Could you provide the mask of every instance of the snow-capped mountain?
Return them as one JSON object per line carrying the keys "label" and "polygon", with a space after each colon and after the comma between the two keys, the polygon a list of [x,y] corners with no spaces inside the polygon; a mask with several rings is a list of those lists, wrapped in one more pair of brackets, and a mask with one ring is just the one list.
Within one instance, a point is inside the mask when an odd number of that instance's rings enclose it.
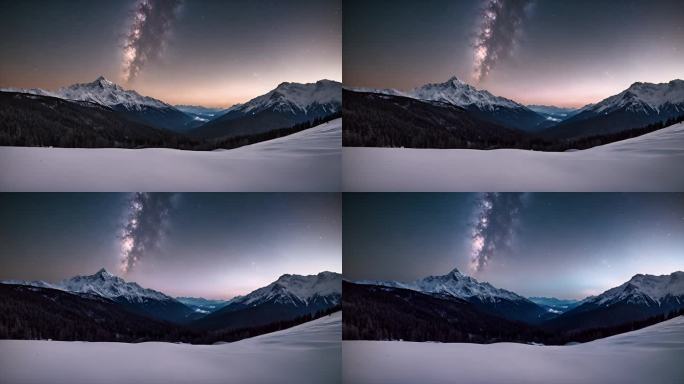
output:
{"label": "snow-capped mountain", "polygon": [[604,114],[623,109],[638,113],[650,114],[654,113],[658,114],[665,110],[672,109],[676,111],[684,112],[684,80],[676,79],[666,83],[651,83],[635,82],[626,90],[616,95],[609,97],[585,110]]}
{"label": "snow-capped mountain", "polygon": [[77,276],[62,281],[56,285],[67,291],[75,293],[89,293],[112,299],[141,303],[150,300],[175,300],[173,298],[155,290],[143,288],[134,282],[127,282],[121,278],[110,273],[106,269],[102,268],[93,275]]}
{"label": "snow-capped mountain", "polygon": [[650,306],[660,306],[666,304],[669,300],[684,305],[684,272],[678,271],[668,275],[659,275],[661,276],[639,274],[635,275],[627,282],[617,287],[610,289],[599,295],[585,301],[585,303],[603,306],[609,306],[621,303],[626,303]]}
{"label": "snow-capped mountain", "polygon": [[245,103],[236,105],[222,112],[221,116],[198,128],[193,131],[194,136],[211,137],[236,136],[255,134],[281,128],[287,128],[296,124],[335,114],[341,111],[342,101],[342,91],[341,83],[329,80],[321,80],[314,83],[304,84],[283,82],[274,89]]}
{"label": "snow-capped mountain", "polygon": [[474,278],[463,274],[456,268],[445,275],[431,276],[407,283],[394,281],[357,281],[356,284],[373,285],[413,290],[442,297],[446,296],[467,301],[473,304],[481,310],[488,313],[511,319],[534,323],[546,320],[549,316],[546,310],[522,296],[508,290],[497,288],[486,282],[480,282]]}
{"label": "snow-capped mountain", "polygon": [[666,83],[657,84],[637,82],[618,94],[609,97],[597,103],[588,105],[582,108],[573,116],[555,126],[548,129],[545,133],[550,136],[563,138],[587,136],[614,133],[634,128],[640,128],[653,123],[664,122],[684,115],[684,80],[676,79]]}
{"label": "snow-capped mountain", "polygon": [[614,326],[644,319],[684,308],[684,272],[678,271],[668,275],[659,276],[638,274],[619,286],[608,290],[599,295],[587,298],[581,301],[577,307],[550,321],[548,326],[552,328],[577,329]]}
{"label": "snow-capped mountain", "polygon": [[514,101],[500,96],[496,96],[485,90],[479,90],[454,76],[442,83],[429,83],[406,92],[399,91],[394,89],[353,88],[349,90],[357,92],[367,92],[384,94],[394,96],[401,96],[414,98],[419,100],[440,102],[449,104],[463,108],[479,119],[506,127],[528,132],[535,132],[545,129],[554,123],[545,117]]}
{"label": "snow-capped mountain", "polygon": [[49,283],[42,281],[23,281],[11,280],[3,281],[4,284],[14,284],[56,289],[76,294],[96,295],[124,305],[130,310],[141,314],[160,319],[175,322],[182,322],[192,320],[189,316],[193,311],[188,307],[173,298],[158,291],[144,288],[134,282],[128,282],[102,268],[93,275],[76,276],[56,283]]}
{"label": "snow-capped mountain", "polygon": [[526,108],[526,107],[509,99],[493,95],[489,92],[485,90],[479,90],[460,80],[455,76],[442,83],[430,83],[416,88],[409,92],[413,97],[424,100],[440,101],[463,107],[469,107],[473,106],[481,110],[485,110],[494,111],[500,108]]}
{"label": "snow-capped mountain", "polygon": [[339,304],[341,295],[341,275],[336,273],[326,271],[315,275],[306,275],[308,276],[286,274],[281,276],[274,282],[265,287],[256,290],[247,295],[235,298],[230,303],[231,305],[238,304],[243,305],[254,306],[269,302],[298,306],[306,306],[311,304],[317,300],[333,305]]}
{"label": "snow-capped mountain", "polygon": [[129,110],[135,110],[142,111],[145,107],[162,108],[173,108],[172,106],[161,101],[150,97],[140,95],[135,90],[124,90],[123,88],[102,76],[100,76],[95,81],[88,83],[80,83],[61,88],[54,93],[65,99],[87,101],[111,107],[120,107]]}
{"label": "snow-capped mountain", "polygon": [[143,96],[133,90],[127,90],[100,75],[95,81],[88,83],[80,83],[61,88],[55,91],[50,91],[39,89],[27,89],[5,88],[0,91],[7,92],[17,92],[48,96],[74,101],[83,101],[97,104],[108,107],[123,114],[131,120],[158,128],[168,129],[173,131],[182,132],[196,127],[202,123],[172,106],[159,100],[147,96]]}
{"label": "snow-capped mountain", "polygon": [[265,325],[276,321],[293,319],[298,316],[310,314],[340,305],[342,296],[342,274],[326,271],[318,274],[305,276],[286,274],[281,276],[275,281],[246,295],[236,297],[230,300],[226,306],[196,321],[194,325],[205,328],[239,328],[249,326]]}
{"label": "snow-capped mountain", "polygon": [[487,282],[479,282],[476,278],[462,274],[456,267],[446,275],[429,276],[409,283],[393,281],[357,281],[358,284],[368,284],[415,290],[421,292],[447,295],[462,299],[468,300],[474,298],[484,302],[497,302],[503,300],[528,300],[523,297],[507,290],[496,288]]}
{"label": "snow-capped mountain", "polygon": [[306,114],[315,111],[321,110],[327,113],[334,113],[340,110],[342,100],[341,91],[341,83],[329,80],[321,80],[314,83],[309,83],[305,84],[299,83],[284,82],[280,84],[273,90],[261,96],[259,96],[245,103],[234,106],[226,110],[226,112],[239,111],[243,113],[255,114],[262,111],[269,110],[280,112],[290,113],[295,115],[303,113]]}

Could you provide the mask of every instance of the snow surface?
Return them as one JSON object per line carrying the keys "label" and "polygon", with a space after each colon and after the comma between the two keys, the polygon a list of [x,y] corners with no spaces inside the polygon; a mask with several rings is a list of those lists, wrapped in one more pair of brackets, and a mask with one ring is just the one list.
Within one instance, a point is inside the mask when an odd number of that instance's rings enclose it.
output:
{"label": "snow surface", "polygon": [[675,125],[638,137],[585,150],[569,152],[540,152],[511,149],[490,150],[446,149],[366,148],[343,147],[343,187],[345,191],[564,191],[658,191],[663,192],[684,190],[684,122]]}
{"label": "snow surface", "polygon": [[341,146],[342,118],[327,123],[284,137],[231,150],[205,151],[186,151],[170,149],[91,149],[12,147],[0,147],[0,191],[155,191],[223,191],[336,192],[340,190]]}
{"label": "snow surface", "polygon": [[194,345],[153,342],[136,344],[100,342],[70,342],[22,340],[0,340],[0,384],[29,383],[101,384],[108,383],[289,383],[339,383],[341,379],[341,312],[333,314],[289,329],[231,343],[215,345]]}
{"label": "snow surface", "polygon": [[586,343],[569,346],[540,346],[511,343],[479,344],[455,343],[423,343],[392,341],[343,341],[343,379],[345,383],[363,384],[368,383],[531,383],[598,383],[609,384],[648,383],[652,384],[679,383],[684,375],[684,316],[676,318],[639,330]]}
{"label": "snow surface", "polygon": [[274,282],[262,288],[256,290],[247,295],[232,299],[231,303],[239,303],[247,305],[256,305],[275,298],[277,302],[298,306],[299,304],[308,305],[309,301],[316,297],[327,298],[330,304],[337,305],[342,293],[342,274],[325,271],[315,275],[306,275],[308,276],[286,274],[281,276]]}
{"label": "snow surface", "polygon": [[480,282],[474,278],[463,274],[457,269],[453,269],[449,274],[438,276],[431,276],[408,283],[393,281],[357,281],[358,284],[366,284],[408,289],[420,292],[429,293],[435,293],[448,295],[463,299],[469,299],[476,297],[485,302],[497,302],[503,299],[515,301],[520,300],[528,301],[527,299],[512,292],[503,289],[499,289],[486,282]]}

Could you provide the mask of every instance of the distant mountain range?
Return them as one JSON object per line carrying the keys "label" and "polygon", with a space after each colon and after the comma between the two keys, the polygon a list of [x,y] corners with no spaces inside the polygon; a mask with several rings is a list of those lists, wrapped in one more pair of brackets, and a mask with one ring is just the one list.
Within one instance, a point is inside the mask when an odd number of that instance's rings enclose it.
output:
{"label": "distant mountain range", "polygon": [[[525,106],[509,99],[493,95],[485,90],[479,90],[454,77],[443,83],[427,84],[407,92],[391,89],[345,88],[345,104],[342,111],[345,119],[344,146],[374,146],[387,147],[402,146],[420,148],[472,148],[479,149],[502,148],[517,148],[547,150],[565,150],[563,143],[592,139],[598,145],[625,138],[621,136],[635,129],[644,129],[655,124],[671,124],[684,118],[684,80],[675,80],[662,84],[635,83],[626,90],[595,104],[591,104],[579,109],[573,109],[536,105]],[[412,109],[404,112],[398,110],[408,105]],[[458,120],[452,118],[456,110],[460,111]],[[398,112],[407,117],[398,119],[394,116]],[[406,98],[414,100],[410,104]],[[431,118],[422,118],[426,114]]]}
{"label": "distant mountain range", "polygon": [[[225,110],[192,106],[173,106],[151,97],[143,96],[132,90],[126,90],[102,76],[90,83],[76,84],[56,90],[4,88],[0,90],[0,97],[9,101],[0,106],[0,145],[5,145],[86,147],[119,146],[129,147],[144,146],[172,146],[178,143],[244,136],[254,136],[279,129],[288,128],[339,114],[341,110],[341,84],[333,81],[322,80],[312,84],[282,83],[275,89],[244,104],[237,105]],[[93,117],[93,111],[82,107],[97,106],[113,121],[104,123]],[[147,139],[154,128],[168,135],[161,144]],[[59,118],[60,114],[74,117],[69,119]],[[49,105],[52,111],[44,110],[44,105]],[[142,143],[133,145],[129,142]]]}
{"label": "distant mountain range", "polygon": [[[152,327],[160,322],[173,328],[176,333],[189,333],[202,331],[227,332],[236,329],[260,327],[275,323],[291,321],[299,317],[307,316],[339,306],[341,299],[341,274],[329,272],[306,276],[296,275],[283,275],[276,281],[245,296],[237,297],[227,301],[218,301],[199,298],[174,298],[158,291],[144,288],[133,282],[128,282],[102,269],[92,275],[78,276],[58,282],[8,280],[0,282],[2,300],[24,303],[18,306],[8,306],[2,315],[8,322],[21,317],[18,310],[39,312],[51,307],[55,317],[65,316],[90,326],[96,327],[100,315],[90,317],[91,313],[105,315],[107,311],[116,311],[115,316],[126,317],[126,321],[139,322],[149,318]],[[108,328],[102,331],[108,335],[116,330]],[[149,329],[144,323],[135,329]],[[27,327],[41,328],[35,324],[26,324]],[[66,302],[71,309],[65,309]],[[50,324],[48,328],[59,324]]]}
{"label": "distant mountain range", "polygon": [[581,300],[565,299],[559,299],[551,297],[528,297],[529,300],[555,314],[560,314],[568,311],[572,309],[581,304]]}
{"label": "distant mountain range", "polygon": [[[391,339],[447,341],[474,341],[478,342],[517,341],[555,343],[571,341],[575,338],[601,337],[612,330],[684,310],[684,271],[661,276],[637,275],[619,287],[613,288],[600,295],[579,301],[550,298],[525,298],[512,292],[483,283],[454,270],[443,276],[431,276],[408,283],[392,281],[367,281],[345,282],[343,305],[345,313],[345,335],[349,338]],[[408,327],[411,322],[424,324],[424,329]],[[480,324],[472,321],[479,316],[484,320]],[[507,329],[516,329],[517,334],[511,334]],[[405,320],[408,328],[402,328]],[[369,318],[377,319],[374,323]]]}

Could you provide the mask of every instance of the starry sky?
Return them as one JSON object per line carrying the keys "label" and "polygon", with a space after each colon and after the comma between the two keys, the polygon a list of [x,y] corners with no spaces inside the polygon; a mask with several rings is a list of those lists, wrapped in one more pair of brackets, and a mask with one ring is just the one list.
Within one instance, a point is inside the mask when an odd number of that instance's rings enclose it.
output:
{"label": "starry sky", "polygon": [[[344,0],[343,45],[343,71],[345,86],[408,89],[428,83],[444,82],[453,75],[477,87],[522,103],[577,107],[596,102],[622,91],[636,81],[660,83],[684,77],[684,2],[677,0],[543,0],[463,0],[459,1],[441,0],[412,1],[408,0]],[[480,78],[477,63],[486,63],[486,76]]]}
{"label": "starry sky", "polygon": [[578,299],[597,294],[623,283],[638,273],[661,275],[684,270],[684,194],[596,193],[474,194],[461,193],[443,194],[345,194],[343,200],[343,265],[345,278],[353,280],[387,280],[410,281],[431,275],[443,275],[455,268],[478,279],[525,296],[549,296]]}
{"label": "starry sky", "polygon": [[[0,87],[38,88],[55,89],[75,83],[88,83],[102,75],[128,89],[174,104],[190,104],[214,107],[226,107],[266,93],[282,82],[314,82],[324,78],[341,81],[342,10],[340,0],[91,0],[0,0]],[[130,78],[127,63],[133,61],[136,74]],[[137,60],[132,60],[131,48],[135,49]],[[151,4],[151,8],[141,8],[141,4]]]}
{"label": "starry sky", "polygon": [[325,270],[341,273],[341,198],[339,194],[269,194],[265,193],[189,194],[62,194],[0,193],[0,280],[11,279],[57,281],[77,275],[91,275],[103,267],[126,280],[175,296],[195,296],[224,299],[247,293],[271,283],[283,274],[315,274]]}

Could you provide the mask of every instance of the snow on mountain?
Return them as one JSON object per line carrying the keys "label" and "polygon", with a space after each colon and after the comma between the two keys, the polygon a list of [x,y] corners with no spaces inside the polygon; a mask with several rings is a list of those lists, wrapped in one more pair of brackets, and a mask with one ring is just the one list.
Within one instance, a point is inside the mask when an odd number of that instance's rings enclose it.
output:
{"label": "snow on mountain", "polygon": [[70,86],[59,89],[56,93],[65,99],[72,100],[88,101],[107,106],[118,106],[123,107],[129,110],[141,110],[145,107],[164,108],[175,108],[170,105],[156,99],[138,94],[135,90],[126,90],[100,75],[95,81],[88,83],[75,84]]}
{"label": "snow on mountain", "polygon": [[341,278],[341,274],[332,272],[325,271],[315,275],[294,275],[286,274],[281,276],[274,282],[262,288],[256,290],[247,295],[234,298],[229,302],[232,304],[240,304],[254,306],[271,301],[282,304],[291,304],[295,306],[305,306],[315,299],[319,299],[330,305],[336,305],[340,302],[342,290]]}
{"label": "snow on mountain", "polygon": [[596,104],[582,108],[582,111],[589,111],[606,114],[623,108],[632,112],[651,114],[649,113],[659,113],[663,107],[669,106],[679,112],[684,112],[684,80],[676,79],[666,83],[657,83],[659,84],[637,82],[632,84],[628,89],[613,96],[607,98]]}
{"label": "snow on mountain", "polygon": [[134,282],[127,282],[121,278],[110,273],[104,268],[93,275],[79,276],[64,280],[57,285],[67,291],[77,293],[88,293],[97,295],[112,299],[124,299],[130,302],[144,302],[149,299],[160,300],[174,300],[173,298],[155,290],[143,288]]}
{"label": "snow on mountain", "polygon": [[95,81],[88,83],[80,83],[61,88],[53,92],[40,89],[27,89],[3,88],[2,91],[28,93],[46,96],[57,97],[68,100],[92,102],[98,104],[111,107],[115,106],[119,106],[129,110],[141,111],[144,107],[165,108],[176,108],[159,100],[149,97],[140,95],[135,90],[124,90],[123,88],[102,76],[100,76]]}
{"label": "snow on mountain", "polygon": [[13,92],[31,94],[36,95],[63,98],[58,94],[57,93],[37,88],[26,89],[9,87],[7,88],[0,88],[0,92]]}
{"label": "snow on mountain", "polygon": [[110,299],[123,300],[134,303],[143,303],[149,299],[166,301],[174,299],[160,292],[150,289],[143,288],[134,282],[127,282],[121,278],[114,275],[103,268],[92,275],[78,276],[67,279],[57,283],[49,283],[42,281],[30,281],[6,280],[1,282],[5,284],[15,284],[32,286],[46,288],[57,289],[73,293],[79,293],[92,294]]}
{"label": "snow on mountain", "polygon": [[449,274],[438,276],[431,276],[408,283],[392,281],[357,281],[358,284],[367,284],[414,290],[425,293],[449,295],[458,298],[468,300],[476,298],[483,302],[497,303],[503,299],[514,301],[528,301],[527,299],[510,291],[502,289],[496,288],[487,282],[480,282],[474,278],[463,274],[455,268]]}
{"label": "snow on mountain", "polygon": [[481,110],[487,110],[492,111],[499,107],[528,109],[527,107],[512,100],[493,95],[489,92],[485,90],[479,90],[454,76],[445,82],[441,83],[430,83],[413,89],[406,92],[394,89],[350,88],[348,89],[358,92],[367,92],[385,94],[395,96],[404,96],[426,101],[436,101],[450,104],[462,107],[468,107],[473,106]]}
{"label": "snow on mountain", "polygon": [[599,295],[585,301],[585,303],[607,306],[624,302],[635,304],[652,305],[660,305],[663,300],[670,297],[678,302],[684,301],[684,272],[678,271],[668,275],[662,275],[658,276],[650,275],[638,274],[634,276],[627,282],[617,287],[610,289]]}
{"label": "snow on mountain", "polygon": [[484,110],[494,110],[498,107],[515,108],[520,108],[527,109],[525,106],[509,99],[493,95],[489,92],[485,90],[479,90],[460,80],[455,76],[443,83],[430,83],[414,89],[408,93],[418,99],[425,100],[438,101],[464,107],[471,106],[475,106],[479,109]]}
{"label": "snow on mountain", "polygon": [[302,113],[306,114],[313,106],[318,106],[328,113],[334,113],[340,111],[342,100],[341,83],[329,80],[321,80],[314,83],[309,83],[305,84],[284,82],[280,84],[273,90],[263,95],[257,97],[245,103],[236,105],[224,111],[224,113],[237,111],[246,114],[254,114],[269,109],[278,112],[282,112],[296,114]]}

